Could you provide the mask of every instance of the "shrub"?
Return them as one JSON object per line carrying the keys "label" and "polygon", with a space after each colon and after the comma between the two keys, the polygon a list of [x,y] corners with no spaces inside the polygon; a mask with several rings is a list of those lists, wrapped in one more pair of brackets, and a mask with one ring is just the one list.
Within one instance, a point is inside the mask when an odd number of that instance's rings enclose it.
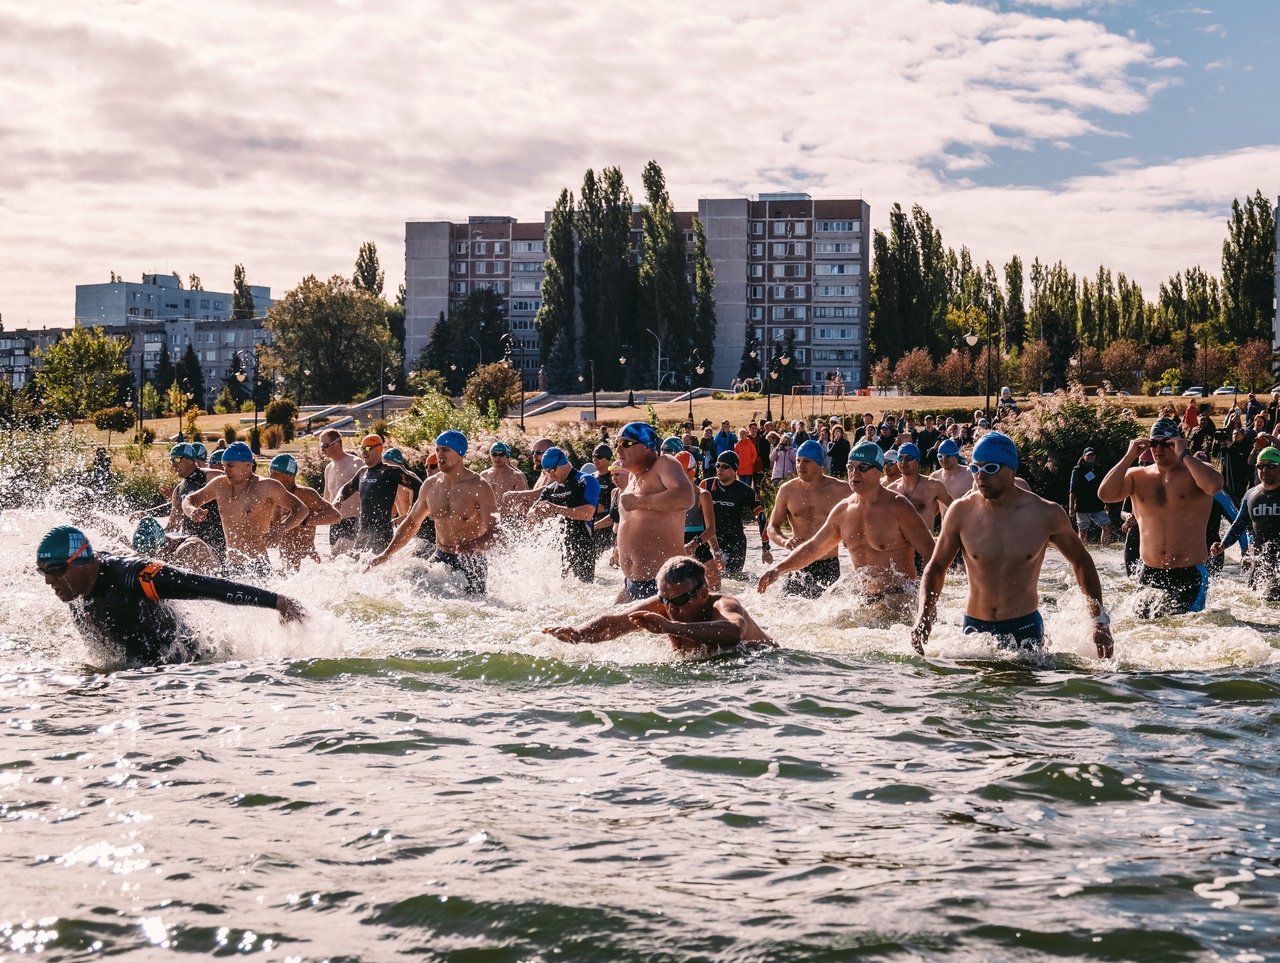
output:
{"label": "shrub", "polygon": [[107,432],[108,437],[107,444],[109,448],[112,433],[124,433],[134,426],[134,418],[132,410],[121,407],[113,407],[100,410],[93,415],[93,423],[98,430]]}
{"label": "shrub", "polygon": [[198,440],[200,436],[199,425],[198,420],[202,412],[197,408],[193,406],[187,410],[183,417],[183,429],[186,437],[193,440]]}
{"label": "shrub", "polygon": [[143,447],[148,447],[154,444],[156,436],[155,430],[147,426],[142,426],[136,434],[135,439],[138,444]]}
{"label": "shrub", "polygon": [[433,444],[436,436],[449,429],[459,430],[474,440],[477,436],[480,425],[480,415],[473,406],[465,404],[456,409],[448,398],[439,393],[429,393],[416,399],[408,413],[395,421],[395,435],[402,447],[406,445]]}
{"label": "shrub", "polygon": [[[297,404],[291,399],[282,398],[271,401],[265,408],[265,417],[268,426],[276,426],[280,428],[283,440],[291,442],[294,437],[295,425],[299,412]],[[276,444],[270,447],[278,447]]]}
{"label": "shrub", "polygon": [[266,426],[262,436],[263,443],[267,449],[278,449],[284,442],[284,431],[280,425],[274,424],[270,424]]}
{"label": "shrub", "polygon": [[260,427],[254,426],[248,431],[248,442],[251,449],[255,454],[259,453],[261,448],[261,443],[262,437]]}
{"label": "shrub", "polygon": [[387,422],[381,418],[373,422],[369,429],[371,433],[376,434],[385,441],[389,434],[389,427]]}
{"label": "shrub", "polygon": [[507,364],[499,362],[479,367],[467,381],[463,393],[463,399],[481,412],[487,412],[492,401],[496,406],[500,415],[513,406],[518,405],[520,394],[520,382],[518,373]]}
{"label": "shrub", "polygon": [[236,427],[231,424],[224,424],[222,434],[223,439],[229,445],[238,440],[238,433]]}
{"label": "shrub", "polygon": [[298,464],[298,483],[313,488],[322,493],[324,489],[324,468],[327,462],[316,444],[307,441],[301,451],[294,453]]}
{"label": "shrub", "polygon": [[126,452],[133,465],[131,470],[120,474],[117,485],[117,492],[127,510],[134,511],[152,507],[165,500],[160,491],[160,486],[173,483],[174,479],[169,471],[152,464],[140,452],[138,461],[133,461],[132,452]]}
{"label": "shrub", "polygon": [[253,400],[245,400],[240,403],[239,410],[240,414],[252,414],[255,410],[255,406]]}
{"label": "shrub", "polygon": [[218,414],[228,414],[236,410],[237,404],[231,392],[229,385],[224,384],[221,391],[215,400],[213,408],[213,413]]}

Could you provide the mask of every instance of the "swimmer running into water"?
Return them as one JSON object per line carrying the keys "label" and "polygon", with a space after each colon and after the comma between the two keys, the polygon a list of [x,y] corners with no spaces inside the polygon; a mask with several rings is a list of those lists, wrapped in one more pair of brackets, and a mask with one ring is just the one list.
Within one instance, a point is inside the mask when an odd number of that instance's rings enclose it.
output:
{"label": "swimmer running into water", "polygon": [[969,584],[964,621],[964,634],[982,633],[996,636],[999,647],[1038,651],[1044,640],[1043,620],[1039,612],[1038,581],[1047,545],[1054,544],[1071,565],[1094,620],[1092,637],[1100,659],[1113,654],[1110,621],[1103,607],[1100,579],[1091,556],[1074,531],[1063,508],[1015,485],[1018,456],[1015,442],[999,432],[988,432],[975,444],[969,469],[975,479],[974,490],[953,502],[944,515],[940,535],[921,579],[917,620],[912,632],[912,645],[921,655],[935,621],[937,602],[945,582],[948,567],[958,551],[963,551]]}
{"label": "swimmer running into water", "polygon": [[776,645],[750,616],[740,602],[732,596],[710,592],[704,566],[692,557],[680,556],[667,560],[657,573],[658,595],[640,602],[620,613],[600,616],[577,627],[553,626],[544,628],[543,632],[569,644],[599,643],[639,630],[668,635],[673,649],[683,654],[717,654],[736,650],[741,643],[753,643],[770,646]]}

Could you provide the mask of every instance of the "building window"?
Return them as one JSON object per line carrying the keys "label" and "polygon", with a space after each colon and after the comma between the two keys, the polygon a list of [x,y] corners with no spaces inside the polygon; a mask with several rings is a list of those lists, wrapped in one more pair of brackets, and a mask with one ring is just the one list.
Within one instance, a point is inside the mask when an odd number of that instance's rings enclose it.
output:
{"label": "building window", "polygon": [[852,275],[860,273],[860,265],[847,263],[831,263],[825,264],[821,263],[815,266],[815,273],[819,275]]}
{"label": "building window", "polygon": [[453,265],[453,270],[456,275],[465,275],[467,272],[467,262],[455,262]]}
{"label": "building window", "polygon": [[221,301],[215,300],[213,304],[214,310],[223,310],[223,302]]}
{"label": "building window", "polygon": [[759,236],[764,234],[764,227],[763,222],[757,221],[753,221],[751,225],[751,234],[754,236]]}
{"label": "building window", "polygon": [[847,254],[860,253],[860,242],[852,241],[846,242],[815,242],[815,253],[820,254]]}
{"label": "building window", "polygon": [[763,308],[758,306],[749,308],[750,314],[750,319],[754,321],[763,320]]}
{"label": "building window", "polygon": [[764,290],[763,286],[757,285],[749,287],[749,296],[753,299],[760,299],[764,297]]}
{"label": "building window", "polygon": [[807,221],[799,221],[794,224],[794,228],[793,232],[795,236],[807,236]]}
{"label": "building window", "polygon": [[761,243],[750,243],[750,255],[756,257],[763,256],[763,251],[764,245]]}
{"label": "building window", "polygon": [[500,262],[494,262],[493,267],[494,268],[493,273],[496,274],[505,274],[505,262],[498,261]]}
{"label": "building window", "polygon": [[474,245],[473,253],[477,255],[482,255],[487,253],[487,243],[482,241],[476,241]]}
{"label": "building window", "polygon": [[846,233],[855,232],[860,230],[860,222],[852,220],[827,220],[815,222],[815,231],[819,233]]}
{"label": "building window", "polygon": [[859,287],[856,285],[819,285],[816,293],[820,296],[856,296],[859,292]]}
{"label": "building window", "polygon": [[191,299],[187,298],[188,299],[184,299],[184,308],[190,309],[191,305]]}
{"label": "building window", "polygon": [[543,269],[543,262],[535,261],[512,261],[512,272],[541,272]]}
{"label": "building window", "polygon": [[207,299],[200,299],[200,309],[210,309],[210,301]]}
{"label": "building window", "polygon": [[502,241],[494,241],[494,249],[493,253],[497,255],[506,254],[506,242]]}
{"label": "building window", "polygon": [[775,285],[773,288],[773,298],[784,299],[788,296],[788,288],[782,285]]}
{"label": "building window", "polygon": [[749,277],[754,278],[761,278],[764,274],[764,265],[760,264],[751,264],[749,267]]}
{"label": "building window", "polygon": [[464,241],[465,242],[457,242],[455,245],[454,250],[456,254],[465,255],[468,249],[468,243]]}
{"label": "building window", "polygon": [[143,316],[149,318],[154,317],[154,310],[150,308],[146,308],[144,311]]}
{"label": "building window", "polygon": [[513,253],[540,253],[544,252],[544,242],[540,240],[536,241],[514,241],[512,247]]}
{"label": "building window", "polygon": [[128,307],[128,314],[131,316],[139,316],[139,309],[136,307]]}
{"label": "building window", "polygon": [[772,243],[772,255],[775,257],[784,257],[787,253],[787,245],[784,243]]}
{"label": "building window", "polygon": [[515,280],[512,284],[512,290],[518,292],[535,292],[540,290],[541,284],[535,280]]}
{"label": "building window", "polygon": [[786,232],[786,223],[782,221],[775,221],[772,225],[772,232],[774,236],[785,236]]}

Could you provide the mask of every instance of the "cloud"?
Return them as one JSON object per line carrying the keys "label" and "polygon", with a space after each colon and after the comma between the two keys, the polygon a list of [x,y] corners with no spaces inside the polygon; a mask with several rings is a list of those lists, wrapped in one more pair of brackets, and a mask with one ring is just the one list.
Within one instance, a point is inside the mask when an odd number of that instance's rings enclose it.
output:
{"label": "cloud", "polygon": [[[500,212],[537,220],[564,186],[577,187],[585,168],[619,164],[634,188],[645,160],[659,159],[678,204],[691,207],[701,195],[795,189],[866,196],[878,212],[894,200],[970,194],[963,178],[990,167],[1002,151],[1057,149],[1090,135],[1121,132],[1183,63],[1094,22],[938,0],[886,0],[873,8],[840,0],[812,0],[799,12],[762,0],[583,4],[567,0],[491,0],[485,3],[313,0],[271,3],[223,0],[215,15],[179,0],[71,0],[36,8],[19,0],[0,0],[0,152],[0,308],[9,324],[67,322],[75,284],[153,269],[200,273],[208,287],[229,288],[232,264],[245,262],[251,280],[283,291],[307,274],[349,273],[361,241],[376,240],[390,279],[401,274],[404,220]],[[997,209],[1025,203],[1022,187],[986,194]]]}

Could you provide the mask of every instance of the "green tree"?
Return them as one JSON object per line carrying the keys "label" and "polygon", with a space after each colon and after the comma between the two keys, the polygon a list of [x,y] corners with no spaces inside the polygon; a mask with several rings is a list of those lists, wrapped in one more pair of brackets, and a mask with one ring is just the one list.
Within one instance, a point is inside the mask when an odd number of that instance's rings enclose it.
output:
{"label": "green tree", "polygon": [[506,411],[519,403],[520,393],[519,375],[511,366],[502,362],[481,365],[467,381],[463,393],[463,399],[477,410],[483,412],[489,411],[491,404],[495,405],[499,416],[505,415]]}
{"label": "green tree", "polygon": [[713,265],[707,251],[707,243],[705,231],[700,219],[695,216],[693,222],[695,241],[694,264],[694,312],[692,338],[693,347],[706,369],[701,377],[694,372],[694,383],[705,386],[712,384],[717,322],[715,309],[714,290],[715,278]]}
{"label": "green tree", "polygon": [[161,397],[154,384],[148,381],[144,383],[139,393],[139,401],[143,411],[153,416],[159,412],[161,403]]}
{"label": "green tree", "polygon": [[176,377],[185,392],[190,395],[189,404],[183,408],[192,406],[202,407],[204,403],[204,397],[205,391],[203,371],[197,356],[192,345],[188,344],[185,351],[176,368]]}
{"label": "green tree", "polygon": [[573,332],[575,295],[574,202],[572,193],[564,189],[551,212],[547,235],[546,256],[543,264],[544,276],[541,286],[542,305],[536,315],[535,323],[540,333],[540,363],[547,366],[556,339],[562,331]]}
{"label": "green tree", "polygon": [[370,241],[361,244],[355,264],[355,270],[352,281],[356,289],[369,293],[378,298],[382,297],[384,288],[385,274],[380,266],[375,242]]}
{"label": "green tree", "polygon": [[738,378],[743,379],[761,376],[761,356],[762,347],[759,343],[757,330],[753,322],[748,320],[743,351],[738,372]]}
{"label": "green tree", "polygon": [[110,447],[112,433],[120,433],[127,432],[134,425],[134,415],[131,410],[121,406],[117,406],[99,410],[93,414],[94,425],[98,430],[107,432],[107,447]]}
{"label": "green tree", "polygon": [[585,173],[576,220],[578,309],[582,324],[581,358],[595,360],[598,383],[607,389],[620,388],[623,378],[622,366],[617,361],[619,345],[641,343],[636,333],[635,278],[631,254],[632,198],[619,168],[602,169],[598,180],[591,169]]}
{"label": "green tree", "polygon": [[236,320],[245,320],[253,318],[256,313],[254,299],[246,280],[245,270],[242,264],[236,264],[234,268],[233,279],[232,308],[231,319]]}
{"label": "green tree", "polygon": [[1026,341],[1026,324],[1027,318],[1023,292],[1024,278],[1023,262],[1015,254],[1004,267],[1005,285],[1005,310],[1003,327],[1005,344],[1020,353]]}
{"label": "green tree", "polygon": [[1258,190],[1241,205],[1238,199],[1233,200],[1231,217],[1228,223],[1228,236],[1223,245],[1221,314],[1227,340],[1240,343],[1253,339],[1271,340],[1274,295],[1276,223],[1275,213],[1268,199]]}
{"label": "green tree", "polygon": [[101,327],[90,329],[77,325],[72,331],[55,342],[45,351],[37,349],[33,356],[44,361],[35,371],[34,380],[47,405],[63,418],[84,418],[90,413],[119,403],[122,399],[119,389],[121,379],[129,376],[126,358],[128,344],[125,340],[110,338]]}
{"label": "green tree", "polygon": [[561,394],[573,392],[578,389],[576,360],[571,333],[562,329],[556,336],[547,366],[548,386],[551,392]]}
{"label": "green tree", "polygon": [[265,323],[275,342],[271,355],[293,383],[301,382],[303,370],[311,370],[310,383],[323,385],[330,398],[350,398],[359,393],[376,391],[382,383],[380,363],[394,370],[401,364],[386,319],[385,303],[372,294],[357,289],[349,279],[336,274],[324,283],[310,274],[269,309]]}
{"label": "green tree", "polygon": [[155,366],[150,373],[150,383],[160,392],[166,391],[169,385],[173,383],[176,377],[176,370],[170,357],[167,340],[161,342],[159,357]]}
{"label": "green tree", "polygon": [[647,203],[642,209],[643,241],[638,274],[642,323],[656,335],[666,357],[684,359],[687,364],[691,358],[692,301],[686,267],[684,234],[666,188],[664,175],[656,161],[649,161],[642,175]]}
{"label": "green tree", "polygon": [[275,425],[281,428],[285,442],[291,442],[294,436],[295,426],[299,413],[298,405],[290,398],[280,398],[271,401],[266,407],[264,413],[265,422],[269,425]]}
{"label": "green tree", "polygon": [[1030,268],[1031,294],[1029,321],[1049,349],[1048,376],[1051,387],[1063,387],[1067,384],[1068,364],[1078,348],[1078,278],[1067,271],[1061,261],[1050,267],[1036,259]]}

